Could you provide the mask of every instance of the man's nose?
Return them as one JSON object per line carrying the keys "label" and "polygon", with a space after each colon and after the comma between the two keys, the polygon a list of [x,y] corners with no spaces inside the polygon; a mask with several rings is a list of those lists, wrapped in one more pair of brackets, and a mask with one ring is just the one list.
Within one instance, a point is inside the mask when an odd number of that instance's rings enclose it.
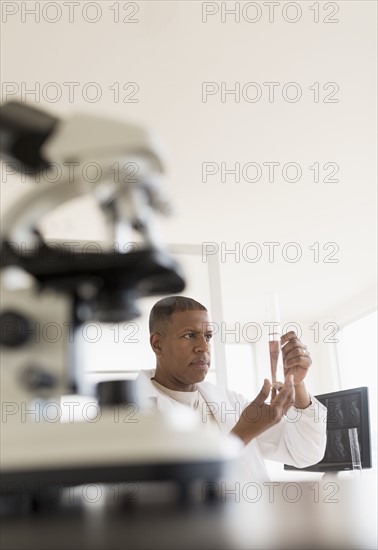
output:
{"label": "man's nose", "polygon": [[198,351],[208,351],[210,346],[210,344],[208,340],[207,340],[205,336],[200,336],[196,339],[195,346],[195,350]]}

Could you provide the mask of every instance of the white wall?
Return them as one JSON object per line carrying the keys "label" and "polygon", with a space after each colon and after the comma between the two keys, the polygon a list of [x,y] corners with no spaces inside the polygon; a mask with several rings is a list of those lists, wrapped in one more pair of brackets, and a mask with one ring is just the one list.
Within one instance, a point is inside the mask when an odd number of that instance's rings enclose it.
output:
{"label": "white wall", "polygon": [[[82,1],[70,22],[68,5],[61,4],[62,14],[56,17],[53,5],[43,0],[28,6],[29,15],[23,12],[28,3],[9,4],[2,24],[2,100],[36,101],[36,105],[64,118],[79,112],[138,123],[152,129],[159,139],[167,175],[166,186],[176,214],[163,223],[167,242],[191,244],[215,242],[220,250],[256,241],[265,253],[258,263],[221,256],[225,314],[238,319],[247,311],[257,311],[260,293],[272,287],[280,292],[282,304],[297,320],[313,316],[317,320],[344,306],[354,308],[350,298],[367,292],[370,305],[375,303],[376,193],[376,2],[355,0],[331,4],[324,3],[301,3],[297,22],[290,22],[295,10],[283,2],[275,8],[274,20],[270,21],[268,6],[261,2],[261,18],[252,24],[245,15],[221,15],[226,6],[243,8],[245,3],[220,3],[216,15],[204,17],[202,2],[136,1],[137,13],[125,10],[122,2],[98,2],[86,12]],[[49,236],[76,239],[103,239],[103,225],[90,200],[81,200],[61,207],[44,226]],[[238,162],[243,166],[253,161],[264,170],[260,180],[252,183],[245,178],[222,174],[221,167],[232,168]],[[3,209],[27,185],[3,172],[1,186]],[[222,81],[228,90],[255,81],[263,91],[260,101],[248,102],[243,95],[221,94]],[[303,257],[294,265],[281,258],[286,243],[298,242]],[[298,182],[285,181],[281,168],[288,162],[298,163],[303,173]],[[301,99],[293,103],[284,99],[283,88],[287,82],[294,82],[302,91]],[[264,242],[278,242],[278,257],[270,264]],[[325,263],[327,242],[337,245],[336,263]],[[205,82],[215,82],[220,92],[204,99],[202,91]],[[209,162],[215,163],[216,174],[204,180],[202,167]],[[266,163],[279,162],[275,181],[269,181]],[[332,170],[323,168],[329,162],[338,166],[336,181],[325,181]],[[132,88],[122,89],[130,81],[139,89],[133,101],[129,96]],[[269,82],[277,82],[275,100],[269,100]],[[321,260],[314,263],[313,243],[319,243]],[[314,163],[319,163],[320,181],[314,181]],[[314,82],[319,84],[319,98],[314,97]],[[77,83],[71,98],[68,83]],[[34,5],[40,10],[40,17],[31,13]],[[100,96],[92,100],[97,89]]]}

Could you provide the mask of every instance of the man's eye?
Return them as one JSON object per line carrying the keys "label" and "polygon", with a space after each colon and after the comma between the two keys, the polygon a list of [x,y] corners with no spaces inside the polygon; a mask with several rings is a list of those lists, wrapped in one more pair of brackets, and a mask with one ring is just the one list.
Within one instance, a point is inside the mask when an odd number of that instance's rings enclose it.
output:
{"label": "man's eye", "polygon": [[205,335],[205,337],[206,341],[210,341],[212,337],[212,334],[209,334]]}
{"label": "man's eye", "polygon": [[190,332],[192,333],[188,333],[184,335],[184,337],[189,339],[194,337],[194,333]]}

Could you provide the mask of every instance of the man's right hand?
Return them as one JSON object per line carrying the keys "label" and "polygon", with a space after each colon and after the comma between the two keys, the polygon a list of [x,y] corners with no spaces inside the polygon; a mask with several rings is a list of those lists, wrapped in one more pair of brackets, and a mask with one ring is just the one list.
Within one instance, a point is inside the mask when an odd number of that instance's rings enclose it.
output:
{"label": "man's right hand", "polygon": [[269,395],[271,387],[269,380],[265,379],[262,389],[258,395],[243,411],[237,423],[231,432],[239,437],[246,445],[254,438],[261,433],[279,422],[289,407],[294,404],[294,384],[292,375],[285,376],[285,382],[283,387],[269,404],[265,402]]}

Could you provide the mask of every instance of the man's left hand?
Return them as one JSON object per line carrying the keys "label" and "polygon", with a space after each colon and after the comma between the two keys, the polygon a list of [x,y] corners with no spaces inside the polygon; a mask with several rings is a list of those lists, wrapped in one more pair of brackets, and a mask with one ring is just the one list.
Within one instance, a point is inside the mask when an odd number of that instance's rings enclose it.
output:
{"label": "man's left hand", "polygon": [[282,354],[283,358],[284,372],[285,376],[288,374],[292,374],[294,378],[294,387],[303,381],[312,362],[310,354],[307,348],[298,338],[294,331],[290,331],[282,336],[281,339]]}

